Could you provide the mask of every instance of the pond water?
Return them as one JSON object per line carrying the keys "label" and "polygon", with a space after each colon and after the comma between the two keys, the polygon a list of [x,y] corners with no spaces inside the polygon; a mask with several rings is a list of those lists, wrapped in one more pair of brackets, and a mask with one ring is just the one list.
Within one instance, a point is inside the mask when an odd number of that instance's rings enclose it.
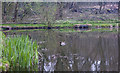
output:
{"label": "pond water", "polygon": [[100,29],[103,31],[93,31],[93,29],[85,30],[76,30],[72,29],[72,31],[66,30],[68,31],[60,30],[54,30],[50,29],[52,30],[35,30],[17,31],[18,30],[14,31],[3,32],[8,36],[17,35],[21,35],[21,34],[25,35],[29,35],[30,38],[37,41],[37,42],[39,46],[39,52],[41,53],[41,57],[39,59],[39,64],[37,69],[40,71],[118,71],[118,33],[116,29],[115,30],[107,29],[106,30]]}

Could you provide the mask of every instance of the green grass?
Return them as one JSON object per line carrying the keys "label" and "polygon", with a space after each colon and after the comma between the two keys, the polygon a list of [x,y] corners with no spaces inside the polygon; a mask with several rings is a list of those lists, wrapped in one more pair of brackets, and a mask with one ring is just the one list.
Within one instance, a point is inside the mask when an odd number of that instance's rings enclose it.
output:
{"label": "green grass", "polygon": [[67,26],[72,27],[76,24],[67,23],[65,24],[57,24],[52,26],[57,27],[69,27]]}
{"label": "green grass", "polygon": [[0,72],[1,72],[3,68],[2,65],[2,46],[3,48],[2,40],[3,42],[2,37],[2,31],[0,31]]}
{"label": "green grass", "polygon": [[[114,28],[112,30],[109,28],[102,28],[98,29],[96,28],[92,28],[87,30],[83,30],[77,29],[79,30],[75,29],[69,28],[64,29],[65,28],[61,29],[51,29],[55,31],[66,32],[103,32],[101,31],[110,32],[117,32],[117,30],[118,29]],[[33,29],[29,30],[18,30],[4,31],[5,32],[22,32],[29,31],[27,32],[36,31],[47,31],[47,29]]]}
{"label": "green grass", "polygon": [[[114,25],[118,24],[116,22],[118,21],[89,21],[83,20],[85,21],[80,21],[66,20],[67,21],[60,20],[59,22],[58,20],[56,24],[50,24],[54,27],[69,27],[67,26],[72,27],[76,24],[84,24],[82,25],[87,24],[92,24],[92,26],[102,26],[100,25],[105,26]],[[44,27],[49,25],[41,24],[2,24],[2,26],[6,26],[15,27]]]}
{"label": "green grass", "polygon": [[2,41],[3,43],[2,36],[2,31],[0,31],[0,59],[2,55],[2,45],[3,47]]}
{"label": "green grass", "polygon": [[7,59],[3,57],[4,58],[0,59],[0,72],[5,71],[7,71],[9,69],[10,65]]}
{"label": "green grass", "polygon": [[22,35],[20,36],[14,36],[10,37],[12,36],[7,37],[6,38],[4,34],[3,37],[4,35],[3,40],[4,40],[3,45],[3,54],[2,52],[3,57],[4,57],[9,61],[11,68],[16,68],[16,67],[20,68],[18,67],[26,69],[29,68],[33,67],[34,64],[35,66],[38,62],[38,53],[37,48],[38,50],[37,43],[37,42],[30,40],[28,36],[27,37]]}
{"label": "green grass", "polygon": [[[82,24],[83,25],[88,24],[92,24],[92,26],[103,26],[116,25],[116,23],[73,23],[75,24],[71,23],[67,24],[69,23],[65,24],[54,24],[51,26],[56,27],[72,27],[76,24]],[[48,25],[38,24],[4,24],[1,26],[5,26],[16,27],[46,27]]]}
{"label": "green grass", "polygon": [[92,26],[108,26],[112,25],[113,26],[117,25],[117,23],[93,23]]}
{"label": "green grass", "polygon": [[61,23],[65,24],[70,23],[84,23],[82,24],[91,23],[115,23],[120,21],[117,20],[112,20],[100,21],[95,21],[85,20],[81,21],[71,20],[57,20],[56,23]]}
{"label": "green grass", "polygon": [[48,25],[40,24],[2,24],[2,26],[6,26],[17,27],[31,27],[29,26],[34,27],[41,27],[46,26]]}
{"label": "green grass", "polygon": [[30,29],[24,30],[20,29],[22,30],[17,30],[5,31],[2,32],[23,32],[30,31],[28,32],[35,31],[46,31],[48,29]]}
{"label": "green grass", "polygon": [[117,29],[113,29],[111,30],[108,28],[102,28],[100,29],[91,29],[85,30],[81,30],[77,29],[79,30],[75,29],[77,30],[73,29],[54,29],[55,31],[66,32],[117,32]]}

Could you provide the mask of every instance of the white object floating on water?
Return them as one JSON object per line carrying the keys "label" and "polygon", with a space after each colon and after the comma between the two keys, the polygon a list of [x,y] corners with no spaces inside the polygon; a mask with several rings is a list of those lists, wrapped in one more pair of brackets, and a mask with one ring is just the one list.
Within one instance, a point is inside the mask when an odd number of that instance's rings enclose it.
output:
{"label": "white object floating on water", "polygon": [[67,44],[64,42],[60,42],[60,46],[65,46]]}

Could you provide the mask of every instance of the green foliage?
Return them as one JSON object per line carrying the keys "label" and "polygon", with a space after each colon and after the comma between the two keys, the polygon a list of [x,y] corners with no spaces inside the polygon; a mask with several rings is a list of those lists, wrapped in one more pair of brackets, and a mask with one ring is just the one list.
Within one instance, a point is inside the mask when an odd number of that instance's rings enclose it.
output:
{"label": "green foliage", "polygon": [[48,25],[40,24],[2,24],[2,26],[6,26],[17,27],[41,27],[46,26]]}
{"label": "green foliage", "polygon": [[39,8],[41,9],[38,10],[40,10],[41,18],[41,22],[42,22],[49,26],[53,26],[51,24],[55,22],[55,17],[57,10],[56,11],[57,7],[56,4],[52,3],[42,3],[41,5],[43,6]]}
{"label": "green foliage", "polygon": [[[55,22],[57,23],[55,24],[50,24],[52,28],[53,27],[74,27],[74,25],[79,24],[83,24],[81,25],[88,24],[92,24],[93,27],[98,26],[108,26],[113,25],[111,26],[115,26],[118,24],[116,22],[106,21],[89,21],[85,20],[81,22],[80,21],[68,20],[64,21],[66,20],[60,20]],[[2,24],[2,26],[6,26],[15,27],[47,27],[50,25],[38,24]]]}
{"label": "green foliage", "polygon": [[2,56],[2,48],[3,46],[2,41],[3,43],[2,36],[2,31],[0,31],[0,59]]}
{"label": "green foliage", "polygon": [[8,60],[4,57],[1,59],[0,60],[0,72],[3,71],[7,71],[9,69],[10,65]]}
{"label": "green foliage", "polygon": [[112,30],[109,28],[103,28],[99,29],[89,29],[85,30],[77,29],[54,29],[55,31],[66,32],[117,32],[117,29],[112,29]]}
{"label": "green foliage", "polygon": [[20,36],[15,36],[11,37],[11,36],[5,38],[4,36],[3,49],[3,54],[2,52],[3,57],[5,57],[9,62],[11,67],[15,68],[16,67],[25,68],[29,68],[33,66],[31,65],[36,65],[38,62],[38,53],[37,49],[38,49],[36,41],[34,41],[30,40],[28,36],[27,37],[22,35]]}

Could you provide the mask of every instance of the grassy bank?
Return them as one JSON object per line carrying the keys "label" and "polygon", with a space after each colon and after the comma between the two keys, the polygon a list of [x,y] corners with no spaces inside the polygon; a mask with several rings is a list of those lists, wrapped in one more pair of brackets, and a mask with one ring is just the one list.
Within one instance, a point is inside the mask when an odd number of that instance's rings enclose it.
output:
{"label": "grassy bank", "polygon": [[[19,68],[25,69],[29,69],[33,67],[34,64],[35,66],[38,62],[38,53],[37,48],[38,50],[37,43],[37,42],[30,40],[28,36],[22,36],[24,35],[18,36],[11,36],[5,37],[4,33],[2,36],[3,36],[3,41],[2,45],[3,43],[2,52],[3,50],[2,54],[3,58],[9,62],[9,65],[10,69],[14,69],[17,70],[17,67],[19,71]],[[2,60],[2,64],[4,61],[5,60]],[[2,67],[3,69],[3,66]]]}
{"label": "grassy bank", "polygon": [[[68,28],[64,29],[51,29],[54,31],[67,32],[117,32],[118,31],[117,28],[109,29],[111,28],[99,28],[101,29],[97,28],[99,29],[94,28],[86,29],[77,29]],[[26,32],[27,31],[27,32],[40,31],[49,31],[46,29],[31,29],[33,30],[16,30],[4,31],[6,33],[10,33],[8,32],[12,33],[10,32],[15,33],[16,33],[19,32],[17,33],[22,32]]]}
{"label": "grassy bank", "polygon": [[102,28],[100,29],[87,29],[83,30],[77,29],[54,29],[55,31],[66,32],[117,32],[117,29],[112,29],[106,28]]}
{"label": "grassy bank", "polygon": [[[57,21],[57,22],[53,24],[49,24],[53,27],[69,27],[67,26],[72,27],[76,24],[82,24],[83,25],[88,24],[92,24],[92,26],[104,26],[115,25],[117,25],[115,24],[119,22],[116,20],[112,21],[114,20],[108,21],[85,21],[87,20],[81,21],[77,21],[69,20],[63,21],[65,20],[59,20],[61,21]],[[0,26],[4,26],[17,27],[46,27],[49,25],[41,24],[3,24]]]}
{"label": "grassy bank", "polygon": [[[76,23],[76,24],[74,23],[67,23],[65,24],[53,24],[52,27],[73,27],[77,24],[83,24],[82,25],[88,24],[92,24],[92,26],[108,26],[113,25],[114,26],[118,23]],[[49,25],[39,24],[2,24],[2,26],[16,27],[47,27]]]}

